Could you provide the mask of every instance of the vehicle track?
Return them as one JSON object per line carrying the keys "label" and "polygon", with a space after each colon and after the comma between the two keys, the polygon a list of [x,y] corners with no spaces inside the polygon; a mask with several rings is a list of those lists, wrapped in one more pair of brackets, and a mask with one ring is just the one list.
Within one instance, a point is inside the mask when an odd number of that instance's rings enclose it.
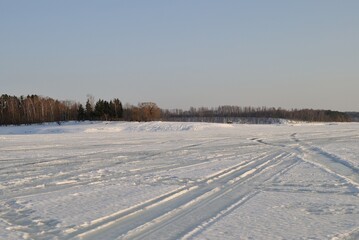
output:
{"label": "vehicle track", "polygon": [[302,140],[297,137],[297,133],[290,134],[290,140],[294,142],[298,146],[288,144],[286,145],[280,145],[273,143],[267,142],[261,139],[255,138],[250,139],[261,144],[270,145],[274,147],[282,148],[297,154],[297,155],[301,155],[300,159],[305,162],[308,162],[344,180],[358,188],[359,186],[359,169],[351,164],[350,162],[337,156],[307,142]]}
{"label": "vehicle track", "polygon": [[[126,239],[158,238],[159,235],[164,239],[176,239],[191,231],[202,223],[238,202],[240,202],[253,196],[260,184],[261,184],[284,169],[296,163],[296,158],[288,158],[294,154],[281,151],[275,151],[250,161],[243,162],[235,166],[228,168],[201,181],[176,190],[160,197],[149,201],[145,203],[93,222],[88,226],[76,230],[68,235],[67,238],[77,237],[83,239],[114,239],[118,237]],[[257,184],[253,184],[253,178],[256,178]]]}
{"label": "vehicle track", "polygon": [[[77,156],[68,156],[61,158],[55,158],[50,160],[46,160],[46,162],[54,161],[57,168],[62,165],[66,165],[66,169],[62,169],[61,175],[51,175],[47,174],[43,175],[35,169],[31,169],[34,171],[32,180],[27,182],[21,183],[21,189],[18,183],[14,188],[21,191],[14,192],[8,192],[7,197],[23,197],[51,192],[84,185],[91,184],[95,182],[104,182],[111,179],[118,178],[122,178],[138,174],[142,175],[148,173],[160,172],[199,165],[209,163],[215,161],[219,161],[218,157],[214,156],[201,160],[186,162],[182,162],[174,161],[179,157],[175,154],[174,157],[173,164],[170,164],[168,157],[163,165],[156,166],[152,166],[149,168],[139,169],[135,171],[119,172],[115,171],[114,175],[106,175],[99,179],[87,178],[74,180],[73,177],[79,176],[99,169],[99,164],[94,162],[101,162],[101,168],[109,168],[119,164],[113,160],[103,160],[103,155],[110,154],[110,158],[116,155],[116,151],[111,151],[103,151],[97,154],[89,154]],[[196,144],[188,144],[155,154],[146,155],[139,158],[127,160],[121,163],[129,163],[133,161],[142,161],[164,154],[174,154],[185,149],[197,148],[213,142],[223,141],[228,138],[221,138],[204,141]],[[80,161],[72,161],[71,166],[67,166],[70,159],[82,157]],[[64,181],[72,181],[72,184],[58,185],[55,183]],[[17,179],[13,174],[8,175],[12,177],[7,180],[8,182],[12,178]],[[232,154],[226,157],[232,158],[236,156],[236,154]],[[83,161],[87,161],[89,165],[83,165]],[[7,187],[7,191],[11,190],[11,187]],[[44,185],[43,189],[38,187]],[[46,165],[45,167],[52,167],[53,165],[50,166]],[[91,158],[88,160],[83,160],[83,159]],[[28,165],[20,165],[24,167]],[[41,166],[37,167],[41,170]],[[225,144],[224,147],[228,148]]]}
{"label": "vehicle track", "polygon": [[311,163],[330,173],[335,175],[358,187],[359,187],[359,169],[351,164],[350,162],[313,145],[303,141],[297,137],[295,133],[291,135],[292,140],[296,142],[300,145],[300,150],[303,155],[303,161]]}

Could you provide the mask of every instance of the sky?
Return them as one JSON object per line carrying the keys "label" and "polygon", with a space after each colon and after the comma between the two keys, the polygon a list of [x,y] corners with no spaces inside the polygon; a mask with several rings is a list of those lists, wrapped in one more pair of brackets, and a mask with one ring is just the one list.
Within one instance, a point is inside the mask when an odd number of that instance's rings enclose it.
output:
{"label": "sky", "polygon": [[85,103],[88,93],[98,99],[119,98],[123,103],[136,104],[146,101],[154,102],[162,108],[216,107],[222,105],[282,107],[286,109],[299,108],[329,109],[343,111],[359,111],[359,0],[302,0],[298,1],[276,0],[254,0],[248,1],[232,0],[141,0],[65,0],[59,1],[41,0],[0,0],[0,94],[19,95],[37,94],[63,100],[72,100]]}

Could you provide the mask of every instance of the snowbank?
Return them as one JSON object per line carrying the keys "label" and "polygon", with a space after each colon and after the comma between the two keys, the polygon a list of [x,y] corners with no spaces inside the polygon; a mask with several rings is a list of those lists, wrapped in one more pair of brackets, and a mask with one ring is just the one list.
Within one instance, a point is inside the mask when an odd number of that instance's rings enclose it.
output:
{"label": "snowbank", "polygon": [[[195,122],[106,122],[92,121],[79,122],[72,121],[68,122],[64,122],[60,124],[56,123],[50,123],[15,126],[0,126],[0,135],[17,135],[40,134],[53,134],[76,133],[105,133],[128,132],[172,132],[195,131],[225,129],[236,127],[244,124],[232,123],[234,124],[217,123]],[[341,123],[314,123],[298,122],[282,119],[274,125],[290,125],[293,126],[312,125],[316,126],[323,125],[336,125]],[[274,124],[262,124],[265,125],[272,125]]]}
{"label": "snowbank", "polygon": [[62,124],[52,123],[38,124],[32,125],[10,126],[4,126],[0,127],[0,135],[13,135],[36,134],[52,134],[75,133],[95,133],[134,132],[167,132],[190,131],[197,131],[221,128],[230,128],[234,126],[227,124],[203,123],[193,123],[171,122],[146,122],[142,123],[136,122],[67,122]]}

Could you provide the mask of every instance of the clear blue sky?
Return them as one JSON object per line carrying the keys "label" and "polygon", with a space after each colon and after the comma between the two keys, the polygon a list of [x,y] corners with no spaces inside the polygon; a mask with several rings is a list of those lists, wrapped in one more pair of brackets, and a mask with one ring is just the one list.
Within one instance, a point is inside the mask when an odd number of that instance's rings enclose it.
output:
{"label": "clear blue sky", "polygon": [[193,0],[162,1],[150,0],[105,1],[77,0],[50,1],[0,0],[0,93],[15,95],[37,94],[64,100],[68,99],[85,102],[87,94],[107,100],[117,97],[124,103],[136,104],[142,101],[154,101],[162,108],[185,108],[203,106],[214,107],[220,105],[261,106],[291,108],[312,108],[359,111],[359,0],[300,0],[296,1],[280,0],[263,1]]}

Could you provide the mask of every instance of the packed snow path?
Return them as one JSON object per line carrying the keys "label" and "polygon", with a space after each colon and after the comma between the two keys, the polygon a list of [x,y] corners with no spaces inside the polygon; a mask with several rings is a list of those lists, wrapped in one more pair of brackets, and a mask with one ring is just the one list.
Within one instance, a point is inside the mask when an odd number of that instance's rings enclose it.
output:
{"label": "packed snow path", "polygon": [[317,238],[324,239],[359,238],[359,124],[308,124],[262,125],[235,125],[192,123],[97,123],[10,127],[0,127],[0,239],[7,239],[279,239]]}

